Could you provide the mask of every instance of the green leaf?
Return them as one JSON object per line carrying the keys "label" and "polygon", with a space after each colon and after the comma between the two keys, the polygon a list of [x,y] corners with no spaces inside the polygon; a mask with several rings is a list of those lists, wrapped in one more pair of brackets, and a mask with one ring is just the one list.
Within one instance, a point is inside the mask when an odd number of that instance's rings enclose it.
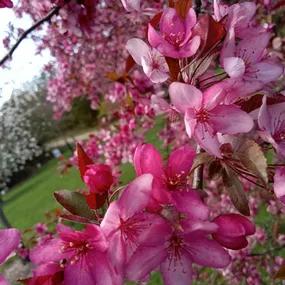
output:
{"label": "green leaf", "polygon": [[96,217],[94,213],[89,207],[87,203],[86,199],[84,195],[78,192],[74,192],[67,190],[62,190],[54,193],[54,195],[57,201],[68,211],[72,214],[75,215],[89,219],[96,219]]}

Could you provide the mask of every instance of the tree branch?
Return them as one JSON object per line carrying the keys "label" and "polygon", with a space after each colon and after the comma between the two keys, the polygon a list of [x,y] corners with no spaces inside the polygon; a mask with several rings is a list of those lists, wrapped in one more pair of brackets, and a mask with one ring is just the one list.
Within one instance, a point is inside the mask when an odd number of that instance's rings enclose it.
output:
{"label": "tree branch", "polygon": [[63,7],[61,6],[56,6],[44,17],[35,23],[21,35],[17,41],[5,56],[1,59],[0,64],[0,66],[4,65],[5,62],[12,58],[13,53],[14,53],[17,48],[26,37],[44,23],[50,20],[54,15],[58,14],[59,10]]}
{"label": "tree branch", "polygon": [[[203,172],[204,168],[203,165],[199,165],[194,171],[193,184],[193,188],[198,190],[202,190],[203,188]],[[198,144],[196,150],[196,155],[200,154],[202,151],[201,147]]]}

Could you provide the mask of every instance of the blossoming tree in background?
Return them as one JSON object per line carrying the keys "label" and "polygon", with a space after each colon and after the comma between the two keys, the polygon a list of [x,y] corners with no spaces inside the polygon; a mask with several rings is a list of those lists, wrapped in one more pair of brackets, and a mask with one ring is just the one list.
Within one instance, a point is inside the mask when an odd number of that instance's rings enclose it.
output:
{"label": "blossoming tree in background", "polygon": [[[92,107],[99,110],[98,130],[88,141],[78,145],[71,161],[78,169],[87,189],[75,192],[64,190],[55,192],[55,198],[64,208],[55,231],[42,233],[35,246],[30,250],[29,257],[33,265],[33,273],[24,280],[24,284],[54,284],[118,285],[130,281],[140,284],[149,280],[152,272],[159,271],[165,285],[184,285],[202,281],[224,284],[220,271],[230,284],[240,284],[241,278],[248,284],[263,284],[265,278],[269,285],[274,278],[285,279],[282,254],[272,255],[276,250],[281,252],[283,244],[282,224],[285,190],[285,119],[284,72],[282,42],[278,21],[282,23],[282,11],[283,1],[247,2],[228,4],[220,2],[180,0],[160,1],[97,1],[93,0],[73,1],[21,1],[15,9],[17,15],[29,14],[36,22],[26,35],[43,23],[48,22],[44,36],[39,40],[39,51],[48,47],[55,59],[55,64],[46,66],[46,72],[51,72],[52,76],[48,84],[49,94],[47,99],[53,103],[56,119],[71,109],[73,98],[86,95]],[[266,205],[276,220],[274,231],[262,228],[256,214]],[[132,162],[136,177],[124,185],[121,180],[121,164]],[[11,45],[8,55],[0,63],[5,64],[26,34],[21,35],[15,46]],[[81,231],[67,225],[64,221],[85,225]],[[10,1],[0,1],[2,6],[11,7]],[[215,269],[210,274],[206,267]]]}

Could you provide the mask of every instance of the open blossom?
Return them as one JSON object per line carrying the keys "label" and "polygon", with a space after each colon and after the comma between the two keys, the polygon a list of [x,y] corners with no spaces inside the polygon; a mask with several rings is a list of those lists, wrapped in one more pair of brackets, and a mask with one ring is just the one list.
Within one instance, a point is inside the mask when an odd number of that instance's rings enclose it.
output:
{"label": "open blossom", "polygon": [[223,104],[222,90],[214,86],[203,93],[193,86],[182,83],[175,82],[170,85],[169,91],[172,103],[177,110],[183,114],[187,133],[190,138],[194,138],[198,144],[208,152],[218,157],[221,157],[220,144],[217,137],[217,133],[230,134],[247,133],[253,128],[253,121],[250,116],[235,105],[227,105]]}
{"label": "open blossom", "polygon": [[13,6],[13,2],[10,0],[0,0],[0,8],[12,8]]}
{"label": "open blossom", "polygon": [[158,216],[146,212],[145,209],[149,202],[152,188],[153,178],[149,173],[138,177],[132,182],[128,186],[117,201],[111,203],[101,223],[101,227],[107,238],[110,243],[109,250],[109,254],[116,271],[120,272],[120,274],[124,275],[125,267],[126,263],[129,259],[131,254],[136,250],[137,246],[140,242],[140,240],[147,232],[152,225],[152,224],[161,222],[162,219]]}
{"label": "open blossom", "polygon": [[157,83],[163,82],[167,80],[169,76],[169,69],[165,59],[157,50],[151,48],[143,41],[140,39],[135,38],[128,40],[126,47],[129,52],[135,61],[138,65],[142,66],[145,73],[149,78],[152,82]]}
{"label": "open blossom", "polygon": [[285,157],[285,111],[284,113],[285,107],[285,103],[281,103],[268,106],[266,102],[267,101],[266,96],[264,96],[262,105],[259,112],[258,117],[258,122],[260,130],[259,134],[266,142],[271,143],[273,147],[277,150],[278,154]]}
{"label": "open blossom", "polygon": [[[152,227],[130,259],[127,268],[127,279],[135,281],[140,281],[145,280],[152,271],[159,267],[165,284],[170,285],[187,285],[191,284],[192,276],[192,263],[217,268],[224,268],[230,263],[230,255],[215,241],[208,238],[208,234],[216,231],[218,227],[214,224],[206,221],[208,218],[208,209],[202,202],[197,194],[193,190],[181,192],[182,196],[178,203],[180,206],[174,208],[167,214],[163,214],[169,219],[169,224],[164,223],[156,227]],[[180,191],[173,191],[174,195],[178,194]],[[167,207],[164,212],[168,211]]]}
{"label": "open blossom", "polygon": [[215,219],[212,221],[218,225],[218,231],[212,234],[213,238],[219,243],[223,246],[230,249],[236,250],[244,248],[248,245],[246,238],[246,236],[253,235],[255,232],[255,227],[253,223],[246,218],[238,214],[224,214],[215,218]]}
{"label": "open blossom", "polygon": [[[13,251],[17,249],[19,245],[21,236],[19,231],[15,229],[0,229],[0,265],[5,262],[5,261]],[[8,285],[8,283],[0,274],[0,284],[3,285]]]}
{"label": "open blossom", "polygon": [[109,190],[111,186],[114,182],[114,180],[111,169],[108,165],[102,164],[94,165],[96,164],[92,165],[88,165],[83,177],[84,181],[88,187],[90,191],[91,192],[95,193],[100,194],[104,193]]}
{"label": "open blossom", "polygon": [[163,13],[160,20],[159,26],[160,32],[156,31],[154,27],[150,23],[148,29],[148,39],[151,46],[156,49],[165,56],[175,58],[183,58],[192,56],[196,53],[200,45],[200,37],[196,36],[192,37],[192,29],[195,25],[197,20],[195,12],[192,8],[190,8],[184,20],[180,17],[175,9],[171,8],[166,8]]}
{"label": "open blossom", "polygon": [[273,189],[274,187],[274,192],[277,198],[280,199],[281,202],[285,204],[285,167],[278,167],[276,170],[274,178],[274,182]]}
{"label": "open blossom", "polygon": [[239,79],[244,88],[248,94],[258,90],[268,83],[278,79],[283,72],[283,68],[281,64],[275,62],[266,56],[266,49],[269,43],[270,38],[270,34],[266,32],[260,33],[254,36],[240,40],[237,45],[236,42],[235,33],[233,29],[230,32],[221,54],[221,59],[222,65],[230,77],[236,80]]}
{"label": "open blossom", "polygon": [[84,231],[75,231],[63,225],[58,225],[58,231],[59,237],[48,240],[33,249],[30,255],[31,260],[35,264],[42,265],[54,262],[61,265],[64,271],[64,284],[77,285],[82,284],[91,285],[95,284],[110,285],[114,285],[121,284],[120,278],[115,273],[106,254],[108,246],[108,243],[100,228],[95,225],[87,225]]}
{"label": "open blossom", "polygon": [[154,209],[160,205],[169,203],[171,190],[183,189],[187,187],[187,177],[191,169],[195,154],[193,148],[188,145],[183,146],[173,151],[170,155],[166,166],[164,166],[160,153],[150,144],[141,144],[136,149],[134,156],[134,164],[137,175],[140,175],[148,173],[153,175],[154,180],[149,208]]}

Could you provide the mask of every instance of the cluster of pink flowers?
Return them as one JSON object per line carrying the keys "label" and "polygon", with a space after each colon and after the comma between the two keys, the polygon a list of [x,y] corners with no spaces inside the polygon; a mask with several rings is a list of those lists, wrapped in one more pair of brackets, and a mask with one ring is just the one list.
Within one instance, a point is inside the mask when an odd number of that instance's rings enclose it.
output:
{"label": "cluster of pink flowers", "polygon": [[[255,226],[246,218],[238,214],[223,214],[210,221],[208,208],[203,202],[195,190],[190,187],[189,175],[196,154],[192,148],[186,145],[174,150],[170,155],[165,166],[159,153],[151,144],[142,144],[137,147],[134,157],[134,164],[137,176],[122,192],[116,200],[111,202],[103,218],[100,218],[99,225],[87,224],[84,231],[76,231],[61,224],[58,225],[56,236],[42,240],[31,252],[30,257],[33,263],[38,266],[28,284],[35,284],[43,276],[55,284],[122,284],[125,279],[139,282],[147,280],[151,272],[159,268],[165,284],[188,284],[192,279],[192,263],[215,268],[223,268],[230,264],[231,257],[225,248],[238,250],[247,246],[246,236],[254,234]],[[103,165],[87,165],[82,177],[91,191],[103,196],[111,187],[113,182],[110,168]]]}
{"label": "cluster of pink flowers", "polygon": [[[268,204],[268,211],[281,218],[285,212],[280,209],[285,202],[285,97],[279,80],[284,78],[283,60],[271,47],[273,25],[257,18],[259,4],[248,2],[226,5],[217,0],[202,7],[187,0],[169,1],[168,7],[161,1],[122,0],[122,5],[110,1],[72,1],[40,1],[32,5],[26,0],[18,7],[18,13],[28,12],[35,19],[56,5],[60,5],[59,15],[53,19],[40,49],[48,47],[57,60],[57,67],[50,72],[56,75],[49,81],[49,100],[54,103],[57,118],[72,108],[72,99],[87,95],[92,108],[99,108],[98,130],[83,146],[79,145],[72,162],[78,166],[87,191],[70,192],[62,191],[55,193],[56,200],[66,209],[60,217],[86,225],[80,232],[59,222],[54,235],[45,236],[46,228],[39,224],[36,229],[41,236],[37,245],[31,250],[30,258],[35,267],[32,276],[24,282],[29,285],[41,284],[42,280],[50,285],[102,284],[119,285],[126,281],[147,282],[152,271],[159,271],[165,284],[191,285],[197,266],[217,268],[233,283],[238,282],[238,274],[245,274],[247,284],[258,285],[262,278],[252,261],[267,268],[271,274],[282,264],[281,258],[267,257],[260,261],[258,254],[254,255],[255,245],[265,245],[269,235],[253,223],[247,216],[255,217],[264,203]],[[154,145],[143,143],[149,130],[157,123],[157,114],[167,120],[155,136],[163,140],[163,153],[170,153],[166,163]],[[126,162],[133,162],[136,178],[127,185],[119,185],[119,166]],[[278,233],[274,245],[282,245],[284,237]],[[274,154],[269,160],[268,149]],[[269,9],[271,4],[265,4],[265,9]]]}

